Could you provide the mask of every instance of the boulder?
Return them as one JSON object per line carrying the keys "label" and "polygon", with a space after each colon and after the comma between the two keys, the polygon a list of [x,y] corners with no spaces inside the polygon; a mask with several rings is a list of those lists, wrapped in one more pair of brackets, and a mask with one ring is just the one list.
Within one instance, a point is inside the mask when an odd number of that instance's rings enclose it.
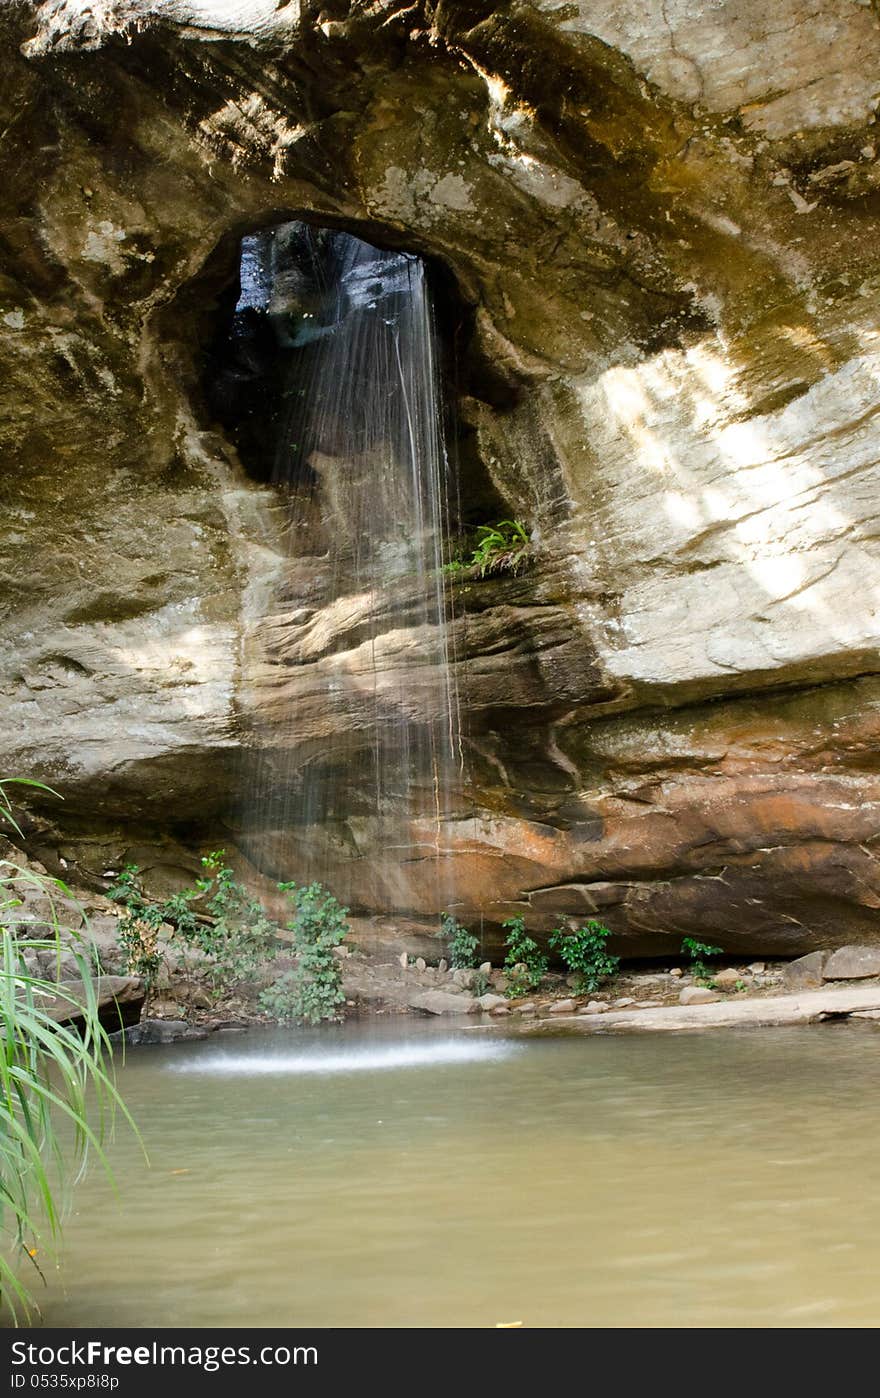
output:
{"label": "boulder", "polygon": [[408,1003],[411,1008],[433,1015],[474,1013],[478,1011],[480,1007],[478,1000],[472,996],[463,994],[456,995],[440,990],[431,990],[410,997]]}
{"label": "boulder", "polygon": [[576,1003],[573,999],[567,998],[552,1002],[549,1007],[549,1013],[555,1015],[573,1014],[576,1009]]}
{"label": "boulder", "polygon": [[454,970],[452,978],[456,985],[466,990],[472,989],[477,979],[478,973],[476,970],[463,968]]}
{"label": "boulder", "polygon": [[687,986],[680,992],[679,1003],[685,1006],[707,1004],[718,1001],[722,998],[718,993],[706,987],[700,986]]}
{"label": "boulder", "polygon": [[783,970],[783,984],[787,990],[793,991],[819,988],[823,983],[823,973],[830,956],[829,951],[817,950],[788,963]]}
{"label": "boulder", "polygon": [[490,993],[487,993],[479,998],[478,1002],[481,1009],[485,1011],[493,1011],[500,1008],[508,1009],[509,1008],[505,997]]}
{"label": "boulder", "polygon": [[828,959],[822,973],[823,980],[828,981],[862,979],[880,975],[880,947],[875,947],[860,945],[846,945],[835,950]]}
{"label": "boulder", "polygon": [[742,979],[742,973],[734,968],[725,968],[714,974],[712,978],[716,987],[720,989],[730,991],[735,989],[737,985]]}

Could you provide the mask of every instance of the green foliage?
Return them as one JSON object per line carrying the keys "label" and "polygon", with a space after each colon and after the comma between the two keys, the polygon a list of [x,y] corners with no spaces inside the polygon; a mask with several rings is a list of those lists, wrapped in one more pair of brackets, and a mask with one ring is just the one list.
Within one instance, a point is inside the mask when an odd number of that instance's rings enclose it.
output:
{"label": "green foliage", "polygon": [[275,1019],[315,1025],[323,1021],[341,1019],[340,1007],[344,1002],[340,963],[333,953],[334,948],[342,943],[349,930],[347,912],[319,882],[303,887],[291,882],[279,884],[279,889],[287,894],[294,913],[287,926],[293,932],[297,964],[263,992],[260,998],[261,1008]]}
{"label": "green foliage", "polygon": [[722,955],[723,948],[708,945],[689,937],[684,937],[681,946],[681,953],[689,957],[691,962],[690,969],[695,981],[700,984],[711,984],[711,970],[707,963],[707,958]]}
{"label": "green foliage", "polygon": [[525,994],[539,985],[547,970],[547,958],[541,952],[537,944],[526,932],[522,915],[503,921],[502,926],[506,930],[504,972],[508,984],[506,992],[509,998],[516,998]]}
{"label": "green foliage", "polygon": [[[278,926],[266,913],[259,901],[251,896],[225,863],[225,850],[207,854],[201,861],[207,876],[197,881],[197,891],[201,895],[207,919],[193,919],[193,926],[177,924],[177,933],[189,945],[198,949],[207,960],[208,972],[217,996],[230,993],[239,982],[252,980],[260,965],[276,955]],[[168,917],[174,913],[166,903],[164,910]],[[187,903],[193,895],[181,895]]]}
{"label": "green foliage", "polygon": [[481,577],[494,572],[516,572],[523,566],[529,555],[530,543],[527,531],[520,521],[504,520],[495,525],[483,525],[478,527],[478,542],[470,560],[471,566],[477,567]]}
{"label": "green foliage", "polygon": [[[200,954],[199,968],[216,1000],[255,978],[266,962],[274,960],[278,951],[278,926],[235,877],[222,851],[214,851],[201,860],[205,873],[194,888],[159,902],[148,900],[140,889],[138,866],[127,864],[109,893],[126,908],[118,934],[132,971],[145,976],[152,985],[163,960],[158,931],[167,924],[172,940]],[[304,887],[283,882],[278,888],[288,896],[293,915],[288,927],[293,932],[297,966],[276,979],[260,996],[260,1008],[275,1019],[313,1024],[340,1017],[339,1006],[344,1002],[339,961],[332,953],[348,933],[347,912],[319,882]]]}
{"label": "green foliage", "polygon": [[[203,959],[202,968],[215,999],[230,993],[239,982],[251,980],[260,965],[276,954],[278,926],[267,916],[260,902],[252,897],[224,861],[224,851],[214,851],[200,861],[206,873],[194,889],[178,893],[161,902],[148,899],[139,888],[139,867],[127,864],[108,893],[127,910],[119,925],[118,940],[126,954],[129,971],[143,975],[152,989],[164,956],[159,941],[159,930],[167,923],[175,940],[184,947],[198,951]],[[196,902],[205,910],[201,914],[194,909]]]}
{"label": "green foliage", "polygon": [[452,969],[468,969],[476,967],[479,963],[479,938],[459,923],[454,915],[444,911],[441,915],[441,935],[447,942]]}
{"label": "green foliage", "polygon": [[163,961],[163,955],[159,945],[159,931],[166,919],[160,906],[145,899],[138,885],[139,866],[128,864],[123,869],[115,883],[108,891],[108,895],[127,909],[118,922],[117,941],[125,954],[127,972],[144,977],[148,993],[152,989]]}
{"label": "green foliage", "polygon": [[467,570],[477,569],[481,578],[491,573],[508,572],[516,573],[527,564],[531,557],[530,537],[522,522],[515,520],[504,520],[492,525],[480,525],[460,546],[456,552],[441,568],[444,573],[454,575]]}
{"label": "green foliage", "polygon": [[607,927],[592,918],[581,928],[569,934],[558,928],[550,937],[550,946],[558,952],[570,972],[577,976],[577,991],[582,992],[595,992],[603,982],[617,974],[621,958],[608,953],[606,944],[612,933]]}
{"label": "green foliage", "polygon": [[[90,960],[84,939],[63,929],[56,909],[59,895],[71,896],[65,884],[2,859],[0,863],[0,951],[0,1207],[0,1297],[14,1318],[29,1318],[35,1305],[30,1283],[19,1275],[19,1258],[41,1278],[40,1251],[57,1245],[71,1183],[80,1176],[91,1152],[107,1167],[101,1150],[118,1108],[130,1122],[116,1090],[108,1063],[112,1050],[100,1022]],[[66,995],[57,984],[32,971],[37,952],[74,955],[84,988],[74,1023],[60,1026],[51,1015],[52,1004]],[[27,889],[36,893],[51,907],[38,938],[15,934],[13,914]],[[7,802],[0,800],[8,823],[18,829]],[[73,1130],[58,1132],[62,1117]]]}

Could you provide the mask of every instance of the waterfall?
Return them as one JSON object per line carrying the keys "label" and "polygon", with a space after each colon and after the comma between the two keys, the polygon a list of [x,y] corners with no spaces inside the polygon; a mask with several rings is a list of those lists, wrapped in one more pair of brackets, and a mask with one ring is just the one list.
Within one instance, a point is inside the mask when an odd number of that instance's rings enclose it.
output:
{"label": "waterfall", "polygon": [[[443,564],[449,486],[436,336],[425,265],[417,255],[378,249],[349,234],[292,223],[244,241],[237,318],[257,313],[269,321],[282,363],[271,475],[285,502],[288,567],[284,594],[265,626],[265,642],[272,669],[272,773],[257,800],[272,811],[276,871],[288,860],[288,877],[321,879],[343,899],[364,899],[365,870],[359,867],[354,886],[344,871],[371,857],[375,868],[374,906],[406,908],[441,903],[440,829],[459,761],[458,715]],[[392,870],[416,863],[424,898],[412,897],[413,869],[396,881]]]}

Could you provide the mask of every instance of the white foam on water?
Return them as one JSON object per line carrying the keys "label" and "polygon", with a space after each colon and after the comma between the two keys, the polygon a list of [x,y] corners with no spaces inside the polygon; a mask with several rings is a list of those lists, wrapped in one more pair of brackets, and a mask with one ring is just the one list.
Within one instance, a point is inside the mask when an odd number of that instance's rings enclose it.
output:
{"label": "white foam on water", "polygon": [[521,1046],[508,1042],[451,1039],[426,1043],[402,1043],[380,1047],[366,1047],[325,1051],[315,1050],[292,1053],[282,1051],[211,1055],[168,1065],[171,1072],[208,1076],[317,1075],[370,1072],[501,1061],[520,1051]]}

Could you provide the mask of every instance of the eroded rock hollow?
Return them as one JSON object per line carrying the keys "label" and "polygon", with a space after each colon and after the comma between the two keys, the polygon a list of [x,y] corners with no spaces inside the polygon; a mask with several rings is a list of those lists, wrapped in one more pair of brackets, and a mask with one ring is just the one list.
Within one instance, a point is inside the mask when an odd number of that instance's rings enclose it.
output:
{"label": "eroded rock hollow", "polygon": [[[0,273],[3,538],[1,771],[50,781],[65,799],[33,806],[28,839],[42,858],[98,880],[107,861],[136,857],[160,884],[190,868],[203,841],[233,847],[254,876],[279,876],[270,820],[256,835],[241,822],[241,788],[258,769],[270,783],[279,738],[274,705],[296,701],[313,763],[348,719],[326,699],[326,673],[357,660],[357,617],[322,615],[323,600],[292,571],[283,498],[208,389],[219,329],[237,295],[242,239],[295,222],[340,231],[424,258],[435,287],[456,466],[470,525],[508,515],[529,525],[535,561],[518,576],[449,577],[465,756],[459,791],[434,836],[459,916],[494,925],[517,910],[540,932],[569,917],[600,916],[630,954],[658,953],[695,934],[733,951],[793,952],[879,937],[878,413],[880,409],[880,28],[874,6],[849,0],[592,0],[588,3],[298,4],[52,0],[3,6]],[[429,919],[437,913],[419,866],[426,833],[403,803],[397,844],[356,800],[332,822],[302,828],[303,841],[331,852],[340,893],[361,912]],[[418,686],[417,637],[387,636],[385,664]],[[294,610],[308,650],[278,640]]]}

